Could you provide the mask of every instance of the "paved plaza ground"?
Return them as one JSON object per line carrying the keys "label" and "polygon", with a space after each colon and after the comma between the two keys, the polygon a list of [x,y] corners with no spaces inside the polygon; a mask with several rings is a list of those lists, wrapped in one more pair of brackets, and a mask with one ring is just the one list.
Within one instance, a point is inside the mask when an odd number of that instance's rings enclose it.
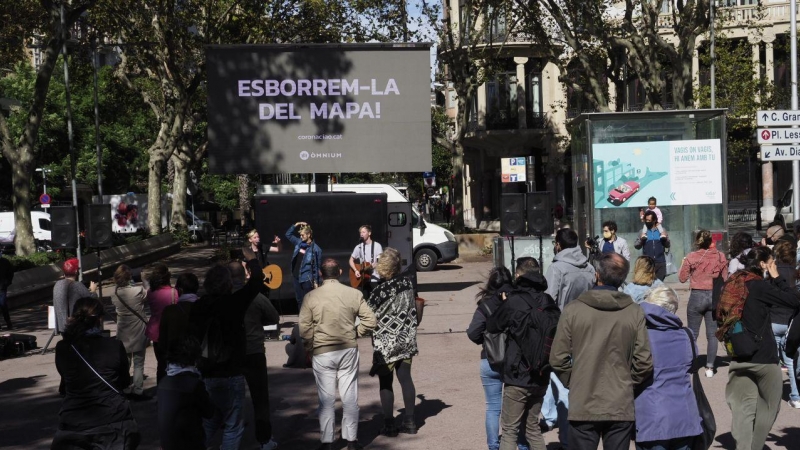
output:
{"label": "paved plaza ground", "polygon": [[[465,332],[475,308],[475,295],[492,265],[490,258],[475,258],[441,266],[441,270],[419,274],[420,295],[428,301],[418,339],[420,352],[413,362],[413,375],[418,397],[416,409],[419,434],[389,438],[378,435],[383,422],[378,392],[378,380],[368,376],[372,352],[370,339],[359,340],[361,362],[359,378],[360,440],[368,449],[426,450],[431,449],[485,449],[484,416],[484,397],[478,370],[480,349],[467,339]],[[57,393],[59,377],[55,369],[52,343],[48,352],[0,361],[0,449],[47,449],[57,426],[57,417],[61,401]],[[282,450],[313,450],[318,446],[317,394],[311,369],[283,369],[286,358],[283,341],[266,341],[274,435]],[[716,414],[718,430],[714,448],[734,448],[730,431],[731,415],[724,398],[728,358],[721,357],[719,372],[715,377],[701,380]],[[790,409],[785,401],[767,442],[770,448],[800,448],[800,410]],[[40,347],[44,345],[51,333],[46,328],[46,307],[41,304],[18,309],[12,313],[18,331],[37,335]],[[142,449],[158,449],[157,400],[130,403],[143,435]],[[193,247],[165,260],[174,276],[191,270],[202,277],[212,250],[206,247]],[[149,347],[145,367],[147,393],[155,393],[155,359]],[[257,449],[252,427],[252,408],[248,398],[246,414],[247,424],[242,449]],[[679,314],[684,320],[689,291],[683,284],[671,283],[679,291],[681,302]],[[557,433],[553,431],[544,435],[549,449],[557,448]],[[296,322],[297,316],[283,316],[283,334]],[[701,358],[705,356],[705,334],[702,330],[699,343]],[[784,382],[784,401],[788,399],[788,381]],[[397,382],[398,402],[396,409],[403,408]],[[337,425],[341,416],[340,406],[337,402]],[[106,327],[114,330],[115,324],[109,321]],[[110,285],[106,285],[105,296],[111,292]],[[336,448],[345,447],[341,440]]]}

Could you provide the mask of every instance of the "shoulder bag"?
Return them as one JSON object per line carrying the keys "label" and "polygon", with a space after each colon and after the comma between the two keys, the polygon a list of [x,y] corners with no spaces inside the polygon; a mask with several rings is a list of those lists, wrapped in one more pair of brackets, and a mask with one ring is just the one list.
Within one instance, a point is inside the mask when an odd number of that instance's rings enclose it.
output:
{"label": "shoulder bag", "polygon": [[697,404],[699,414],[701,419],[702,433],[694,438],[692,446],[692,450],[706,450],[710,448],[714,441],[716,430],[716,423],[712,408],[704,392],[696,365],[697,358],[693,333],[687,328],[683,328],[688,335],[693,356],[692,361],[692,367],[690,371],[693,375],[692,384],[692,388]]}
{"label": "shoulder bag", "polygon": [[143,322],[147,325],[147,320],[146,320],[129,305],[118,295],[118,288],[119,287],[115,288],[115,295],[126,308],[133,314]]}
{"label": "shoulder bag", "polygon": [[[495,333],[484,331],[484,339],[483,346],[489,363],[493,370],[498,371],[502,368],[505,360],[508,335],[506,331]],[[486,318],[491,316],[492,312],[485,301],[480,304],[487,312]]]}

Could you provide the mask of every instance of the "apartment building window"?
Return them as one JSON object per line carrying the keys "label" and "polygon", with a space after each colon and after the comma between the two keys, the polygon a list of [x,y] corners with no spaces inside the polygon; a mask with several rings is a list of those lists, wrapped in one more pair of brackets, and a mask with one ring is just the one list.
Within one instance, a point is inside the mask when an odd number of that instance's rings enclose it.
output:
{"label": "apartment building window", "polygon": [[504,72],[499,74],[493,81],[487,82],[487,96],[486,115],[487,129],[508,129],[517,128],[518,124],[518,100],[517,77],[515,72]]}
{"label": "apartment building window", "polygon": [[666,14],[670,13],[671,0],[662,0],[660,12],[662,14]]}
{"label": "apartment building window", "polygon": [[472,30],[473,26],[472,19],[468,5],[462,3],[459,8],[460,22],[460,31],[462,34],[462,39],[464,44],[469,44],[470,38],[470,34]]}
{"label": "apartment building window", "polygon": [[490,40],[493,42],[499,38],[502,39],[507,34],[507,27],[505,13],[501,10],[497,10],[490,6],[487,9],[486,15],[491,21],[490,28],[489,26]]}

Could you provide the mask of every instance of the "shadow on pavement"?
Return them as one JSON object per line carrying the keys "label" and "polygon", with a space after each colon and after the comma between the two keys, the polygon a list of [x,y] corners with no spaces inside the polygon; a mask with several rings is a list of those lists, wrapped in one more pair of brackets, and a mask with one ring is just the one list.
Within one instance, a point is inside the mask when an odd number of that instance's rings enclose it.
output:
{"label": "shadow on pavement", "polygon": [[420,293],[427,292],[439,292],[460,291],[467,288],[479,283],[472,281],[467,282],[454,282],[446,283],[424,284],[418,284],[418,290]]}

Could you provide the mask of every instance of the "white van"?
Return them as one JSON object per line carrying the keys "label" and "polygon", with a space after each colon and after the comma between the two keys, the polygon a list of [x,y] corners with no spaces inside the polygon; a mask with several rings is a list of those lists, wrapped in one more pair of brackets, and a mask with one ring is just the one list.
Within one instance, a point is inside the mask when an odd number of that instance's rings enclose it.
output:
{"label": "white van", "polygon": [[[33,231],[33,235],[35,240],[45,244],[49,244],[51,237],[51,222],[49,213],[39,211],[31,211],[31,218]],[[14,212],[0,212],[0,248],[8,248],[14,246],[15,228]]]}
{"label": "white van", "polygon": [[[458,245],[454,236],[451,232],[440,226],[426,223],[417,210],[412,207],[413,253],[417,271],[431,271],[435,269],[437,264],[451,262],[459,256]],[[379,193],[386,193],[388,203],[406,203],[410,201],[399,191],[393,186],[386,184],[333,184],[328,186],[332,192]],[[315,185],[297,184],[284,184],[280,185],[263,185],[259,187],[257,194],[283,194],[316,192]]]}

